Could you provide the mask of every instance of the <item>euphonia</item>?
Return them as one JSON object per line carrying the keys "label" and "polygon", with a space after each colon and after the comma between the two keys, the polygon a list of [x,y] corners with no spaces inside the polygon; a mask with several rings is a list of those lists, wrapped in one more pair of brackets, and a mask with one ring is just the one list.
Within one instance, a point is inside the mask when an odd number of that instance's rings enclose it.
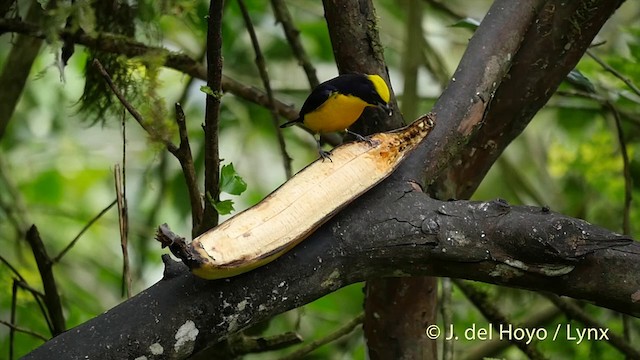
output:
{"label": "euphonia", "polygon": [[[369,106],[382,108],[391,116],[391,111],[389,106],[390,92],[386,82],[378,75],[354,74],[344,74],[319,84],[314,88],[304,103],[297,119],[287,122],[280,126],[282,128],[290,126],[296,123],[301,123],[315,134],[342,131],[353,134],[357,139],[367,141],[364,137],[348,130],[351,125],[360,117],[364,109]],[[329,158],[330,152],[323,151],[318,137],[316,137],[319,153],[322,158]]]}

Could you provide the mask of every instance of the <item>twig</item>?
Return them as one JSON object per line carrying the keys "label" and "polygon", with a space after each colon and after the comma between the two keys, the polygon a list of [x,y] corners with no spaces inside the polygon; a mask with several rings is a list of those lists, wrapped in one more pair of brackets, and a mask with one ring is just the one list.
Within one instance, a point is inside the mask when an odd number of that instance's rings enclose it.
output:
{"label": "twig", "polygon": [[130,298],[132,293],[132,282],[128,250],[129,221],[126,191],[126,146],[127,142],[126,133],[126,120],[125,113],[123,110],[121,123],[122,131],[122,165],[121,170],[116,164],[115,173],[116,198],[118,205],[119,225],[122,251],[123,255],[123,277],[122,292],[126,294],[127,298]]}
{"label": "twig", "polygon": [[[622,127],[622,122],[620,114],[615,105],[604,96],[599,95],[594,92],[583,91],[577,90],[579,91],[567,92],[563,92],[562,95],[573,95],[588,98],[596,101],[604,108],[613,114],[617,137],[623,162],[623,174],[625,185],[624,200],[623,219],[622,224],[623,232],[626,236],[631,234],[630,223],[630,214],[632,198],[633,182],[630,170],[629,159],[626,143]],[[591,53],[590,56],[596,59]],[[603,62],[601,65],[606,66]],[[595,61],[600,61],[599,59]]]}
{"label": "twig", "polygon": [[50,257],[47,255],[46,250],[35,225],[32,225],[26,235],[26,239],[32,249],[36,263],[40,273],[44,290],[44,301],[53,326],[53,331],[52,335],[57,335],[65,331],[65,322],[61,303],[52,269],[53,264]]}
{"label": "twig", "polygon": [[[452,282],[450,278],[441,278],[442,290],[442,294],[440,303],[441,307],[443,324],[444,324],[444,339],[451,339],[451,335],[450,331],[452,327],[449,325],[453,323],[452,298],[451,299],[452,292]],[[443,340],[442,347],[442,360],[454,360],[454,351],[453,342],[445,340]]]}
{"label": "twig", "polygon": [[124,178],[125,174],[118,164],[116,164],[114,170],[114,175],[116,196],[118,207],[118,214],[120,237],[120,243],[123,256],[122,291],[124,297],[130,298],[132,293],[131,286],[131,278],[128,251],[128,234],[129,230],[128,221],[128,211],[126,195],[126,187]]}
{"label": "twig", "polygon": [[[600,95],[579,90],[558,90],[555,94],[566,97],[579,97],[595,101],[602,107],[608,106],[608,101],[605,97]],[[640,126],[640,118],[636,114],[622,111],[616,108],[616,110],[621,116],[621,117],[628,121],[633,125]],[[560,103],[557,107],[563,107]]]}
{"label": "twig", "polygon": [[172,254],[178,258],[182,259],[184,264],[190,267],[194,261],[196,264],[200,256],[193,249],[187,245],[186,239],[172,232],[166,223],[159,226],[156,233],[155,239],[161,243],[162,248],[168,247]]}
{"label": "twig", "polygon": [[[631,233],[630,215],[632,198],[633,184],[632,176],[630,170],[630,162],[627,150],[626,142],[624,138],[620,115],[613,103],[607,101],[608,107],[614,118],[615,119],[616,131],[623,163],[623,176],[625,185],[624,196],[624,202],[622,228],[625,235],[630,235]],[[623,337],[627,342],[630,341],[630,327],[631,329],[630,318],[626,315],[622,313],[623,333]]]}
{"label": "twig", "polygon": [[[461,280],[453,279],[453,281],[456,285],[463,293],[492,325],[497,331],[499,325],[502,324],[506,325],[511,323],[507,317],[497,308],[493,304],[488,298],[487,294],[473,286]],[[519,340],[515,338],[510,340],[513,343],[531,359],[544,359],[546,358],[538,349],[535,343],[529,343],[525,340]]]}
{"label": "twig", "polygon": [[338,339],[348,334],[352,331],[363,322],[364,318],[364,313],[362,313],[357,316],[332,333],[323,338],[313,341],[307,344],[302,346],[295,351],[288,355],[279,359],[282,360],[286,360],[303,359],[308,354],[313,351],[322,346]]}
{"label": "twig", "polygon": [[[203,216],[199,190],[198,190],[195,170],[187,135],[186,125],[183,112],[179,104],[176,104],[176,121],[178,125],[180,136],[180,147],[176,146],[168,139],[164,135],[160,136],[152,128],[147,126],[141,114],[126,100],[121,92],[115,86],[108,73],[96,58],[93,63],[102,75],[109,86],[121,103],[140,125],[146,131],[153,137],[161,140],[169,152],[175,156],[181,165],[189,193],[192,211],[193,223],[197,220],[199,225]],[[195,234],[196,225],[191,230]]]}
{"label": "twig", "polygon": [[591,50],[587,50],[586,53],[588,55],[595,61],[605,70],[609,72],[619,79],[629,87],[636,95],[640,96],[640,89],[629,79],[595,55]]}
{"label": "twig", "polygon": [[[57,34],[63,39],[71,39],[74,43],[105,52],[119,54],[130,58],[152,53],[161,55],[165,60],[164,66],[174,69],[183,73],[202,80],[206,80],[206,70],[199,62],[184,54],[173,52],[161,47],[150,46],[119,35],[102,32],[99,38],[80,32],[70,32],[61,28]],[[222,75],[222,88],[224,92],[228,92],[246,100],[265,107],[269,106],[268,97],[262,90],[246,85],[226,75]],[[0,19],[0,32],[15,32],[38,38],[46,38],[45,34],[37,25],[12,19]],[[298,116],[298,111],[292,106],[276,99],[276,108],[279,115],[289,120],[295,120]],[[336,136],[323,137],[330,144],[334,146],[340,144],[340,139]]]}
{"label": "twig", "polygon": [[21,281],[25,281],[21,274],[17,271],[17,269],[10,264],[1,254],[0,256],[0,262],[4,263]]}
{"label": "twig", "polygon": [[2,324],[17,332],[19,332],[27,334],[37,338],[43,341],[47,341],[48,339],[44,336],[42,335],[27,329],[22,328],[10,323],[3,320],[0,320],[0,324]]}
{"label": "twig", "polygon": [[157,132],[145,122],[142,116],[131,103],[127,101],[123,94],[114,84],[109,74],[98,59],[94,59],[92,64],[101,74],[114,94],[125,108],[140,125],[144,130],[154,138],[160,140],[168,148],[175,148],[175,146],[164,134],[160,134]]}
{"label": "twig", "polygon": [[[562,298],[557,295],[548,293],[541,293],[571,318],[577,320],[589,328],[597,328],[604,329],[608,327],[600,323],[580,308],[572,301],[563,300]],[[626,355],[629,359],[640,359],[640,351],[631,346],[631,344],[627,342],[621,337],[614,333],[607,333],[608,341],[611,345]]]}
{"label": "twig", "polygon": [[222,49],[222,20],[224,0],[210,0],[207,29],[207,72],[206,76],[207,86],[211,92],[206,95],[204,131],[205,140],[204,145],[204,186],[205,200],[202,222],[197,226],[196,234],[201,234],[218,224],[219,215],[209,199],[210,198],[214,201],[219,201],[219,183],[220,169],[219,146],[219,120],[222,91],[222,70],[223,66]]}
{"label": "twig", "polygon": [[284,333],[266,337],[260,337],[240,336],[234,339],[230,346],[232,351],[233,355],[237,356],[252,353],[260,353],[282,349],[301,343],[302,339],[296,332],[286,332]]}
{"label": "twig", "polygon": [[[109,53],[119,54],[131,58],[150,54],[154,54],[165,59],[165,66],[202,80],[206,80],[206,68],[199,62],[184,54],[170,51],[165,48],[149,46],[143,43],[115,34],[101,32],[99,38],[80,32],[71,32],[60,28],[58,35],[63,39],[70,39],[75,43],[93,49]],[[224,91],[232,93],[239,97],[262,106],[268,106],[266,94],[258,89],[245,85],[230,77],[222,75],[222,86]],[[19,33],[36,38],[46,38],[46,34],[38,25],[13,19],[0,19],[0,33],[9,32]],[[277,101],[279,114],[290,120],[295,119],[298,115],[293,106]]]}
{"label": "twig", "polygon": [[22,277],[17,271],[16,273],[19,279],[16,284],[21,288],[27,290],[33,297],[44,318],[51,333],[53,333],[53,326],[49,316],[41,300],[45,298],[43,293],[32,287]]}
{"label": "twig", "polygon": [[622,226],[624,235],[631,235],[630,220],[630,214],[632,198],[633,182],[630,170],[630,162],[625,139],[624,138],[624,134],[622,128],[620,115],[613,103],[607,102],[607,106],[615,119],[616,131],[623,163],[623,174],[625,185],[624,199],[623,222]]}
{"label": "twig", "polygon": [[179,147],[169,151],[179,160],[185,180],[189,196],[192,216],[192,235],[195,235],[195,231],[197,227],[202,221],[203,213],[203,209],[200,191],[197,182],[194,163],[190,146],[186,124],[186,118],[180,103],[175,103],[176,121],[179,131],[180,140]]}
{"label": "twig", "polygon": [[72,240],[57,256],[52,259],[52,263],[55,264],[59,262],[65,255],[76,243],[87,230],[98,220],[105,214],[117,203],[117,199],[114,200],[107,206],[103,209],[82,228],[81,230]]}
{"label": "twig", "polygon": [[15,333],[16,315],[17,293],[17,281],[15,278],[12,284],[12,295],[11,299],[10,322],[10,326],[11,324],[9,335],[9,360],[13,360],[14,356],[14,347]]}
{"label": "twig", "polygon": [[272,0],[271,2],[276,21],[281,23],[287,39],[294,55],[305,72],[311,88],[316,87],[319,83],[316,73],[316,70],[309,59],[309,58],[300,41],[299,34],[299,30],[294,26],[292,18],[284,0]]}
{"label": "twig", "polygon": [[276,133],[280,150],[282,155],[285,172],[287,179],[291,178],[292,174],[291,162],[292,160],[286,150],[286,146],[282,132],[279,126],[279,118],[275,107],[275,103],[265,62],[249,13],[243,0],[237,0],[239,6],[248,32],[256,55],[255,61],[259,71],[266,92],[269,99],[269,106],[272,116],[273,123]]}

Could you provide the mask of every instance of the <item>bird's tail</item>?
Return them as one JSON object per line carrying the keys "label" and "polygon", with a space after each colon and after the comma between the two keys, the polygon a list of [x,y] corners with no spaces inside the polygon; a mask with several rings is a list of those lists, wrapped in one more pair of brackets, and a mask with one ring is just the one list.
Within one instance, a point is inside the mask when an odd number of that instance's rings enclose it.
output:
{"label": "bird's tail", "polygon": [[289,121],[281,125],[280,124],[280,128],[284,128],[292,126],[297,123],[298,123],[302,122],[300,118],[297,118],[297,119]]}

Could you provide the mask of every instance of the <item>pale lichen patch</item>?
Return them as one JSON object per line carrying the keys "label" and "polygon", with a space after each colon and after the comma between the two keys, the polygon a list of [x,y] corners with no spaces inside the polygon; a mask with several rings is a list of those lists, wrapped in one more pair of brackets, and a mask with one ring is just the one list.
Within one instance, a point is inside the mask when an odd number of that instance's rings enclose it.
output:
{"label": "pale lichen patch", "polygon": [[338,279],[340,278],[341,274],[339,270],[338,269],[334,269],[327,279],[324,280],[320,285],[324,288],[336,288],[338,284]]}
{"label": "pale lichen patch", "polygon": [[194,322],[188,319],[177,331],[175,335],[176,342],[174,346],[175,352],[179,354],[191,354],[193,350],[198,333],[199,335],[199,331],[196,327]]}
{"label": "pale lichen patch", "polygon": [[164,351],[163,346],[158,343],[154,343],[149,346],[149,351],[150,351],[152,355],[162,355]]}

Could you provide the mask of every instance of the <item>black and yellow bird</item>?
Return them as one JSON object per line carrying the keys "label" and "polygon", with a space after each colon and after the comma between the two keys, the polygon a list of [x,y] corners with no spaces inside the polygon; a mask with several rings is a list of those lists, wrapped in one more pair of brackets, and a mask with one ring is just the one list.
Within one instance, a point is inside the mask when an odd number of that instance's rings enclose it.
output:
{"label": "black and yellow bird", "polygon": [[[283,128],[300,123],[317,135],[330,132],[345,131],[353,135],[360,140],[367,140],[360,135],[352,132],[347,129],[359,118],[366,107],[379,107],[391,114],[389,106],[390,92],[386,82],[378,75],[354,74],[344,74],[324,82],[314,88],[304,103],[297,119],[287,122],[279,127]],[[322,158],[329,158],[330,153],[321,149],[320,141],[316,137],[319,153]]]}

